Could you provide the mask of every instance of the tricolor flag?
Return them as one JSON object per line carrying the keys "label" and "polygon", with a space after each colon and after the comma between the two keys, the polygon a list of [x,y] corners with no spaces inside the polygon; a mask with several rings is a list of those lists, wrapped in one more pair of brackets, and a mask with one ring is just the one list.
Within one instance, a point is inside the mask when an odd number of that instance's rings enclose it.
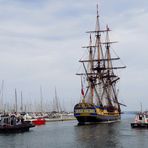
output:
{"label": "tricolor flag", "polygon": [[81,92],[82,96],[84,96],[84,92],[83,88],[81,88]]}
{"label": "tricolor flag", "polygon": [[81,93],[84,98],[84,92],[83,88],[82,77],[81,78]]}

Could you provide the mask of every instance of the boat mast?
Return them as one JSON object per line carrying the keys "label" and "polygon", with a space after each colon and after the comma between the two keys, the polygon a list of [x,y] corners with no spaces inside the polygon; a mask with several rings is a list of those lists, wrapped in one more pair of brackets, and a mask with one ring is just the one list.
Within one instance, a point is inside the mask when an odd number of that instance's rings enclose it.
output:
{"label": "boat mast", "polygon": [[40,86],[40,104],[41,102],[40,110],[42,114],[43,111],[43,95],[42,90],[42,86]]}
{"label": "boat mast", "polygon": [[55,96],[53,102],[53,104],[55,108],[54,110],[58,112],[59,114],[62,110],[61,105],[60,106],[59,96],[58,98],[56,87],[55,88]]}
{"label": "boat mast", "polygon": [[[91,33],[90,35],[90,45],[88,46],[90,46],[89,50],[89,54],[90,66],[90,70],[89,68],[91,75],[93,72],[93,66],[94,68],[93,63],[93,55],[92,46],[91,48],[92,44]],[[90,102],[92,105],[93,103],[94,90],[94,86],[92,80],[93,82],[93,76],[90,76],[90,79],[89,77],[90,81],[88,81],[90,90],[91,91]]]}
{"label": "boat mast", "polygon": [[98,105],[101,105],[102,107],[102,92],[103,94],[102,87],[103,82],[104,84],[102,77],[103,73],[102,75],[103,71],[101,69],[103,68],[105,64],[103,60],[104,58],[102,47],[101,40],[101,33],[105,31],[100,29],[99,12],[98,3],[97,6],[97,11],[96,24],[96,28],[94,34],[95,32],[96,39],[95,48],[97,48],[97,55],[98,53],[97,61],[98,59],[97,64],[97,69],[98,69],[96,78],[96,82],[99,84],[95,92],[96,92],[98,100]]}
{"label": "boat mast", "polygon": [[[91,31],[87,32],[90,33],[90,43],[88,47],[89,47],[89,61],[88,61],[90,64],[90,72],[89,81],[88,81],[91,93],[91,102],[93,105],[94,101],[94,91],[96,95],[97,96],[99,105],[103,105],[102,104],[100,100],[100,97],[96,89],[96,84],[95,84],[97,81],[97,75],[95,71],[94,72],[94,68],[96,60],[95,58],[97,58],[99,68],[100,66],[100,60],[102,56],[103,58],[103,54],[101,44],[101,39],[100,26],[99,19],[98,4],[97,7],[97,11],[96,22],[95,31]],[[91,34],[91,33],[95,33],[96,40],[95,42],[95,46],[92,45]],[[95,56],[96,54],[96,49],[97,51],[97,57]]]}
{"label": "boat mast", "polygon": [[15,111],[17,114],[18,109],[17,111],[17,91],[15,87]]}
{"label": "boat mast", "polygon": [[100,67],[100,62],[101,56],[103,56],[102,52],[101,43],[101,36],[100,29],[99,16],[98,7],[98,3],[97,5],[97,12],[96,25],[96,31],[95,29],[96,33],[96,42],[95,46],[97,47],[98,55],[98,64]]}
{"label": "boat mast", "polygon": [[107,57],[106,55],[107,61],[107,67],[106,65],[107,69],[107,81],[106,79],[107,83],[107,97],[109,105],[109,106],[113,106],[111,99],[113,99],[112,96],[111,88],[112,90],[111,85],[112,87],[111,80],[111,74],[113,74],[112,67],[111,59],[110,48],[109,32],[110,30],[108,26],[106,26],[106,42],[105,43],[106,51]]}
{"label": "boat mast", "polygon": [[0,102],[1,100],[1,104],[0,108],[1,106],[0,111],[4,112],[2,111],[5,111],[4,106],[3,96],[4,86],[4,80],[2,80],[1,88],[0,92],[1,96]]}
{"label": "boat mast", "polygon": [[111,31],[108,26],[107,24],[106,29],[106,39],[104,43],[103,44],[105,45],[106,51],[105,56],[107,60],[106,67],[107,73],[105,81],[106,81],[107,91],[106,90],[107,94],[107,99],[109,104],[107,105],[112,106],[116,107],[114,106],[117,105],[117,108],[119,112],[121,112],[120,105],[121,105],[118,101],[116,89],[116,83],[120,78],[114,74],[114,69],[119,69],[126,68],[126,66],[120,67],[113,67],[112,61],[114,60],[118,60],[121,58],[111,58],[110,45],[110,44],[115,43],[117,42],[110,42],[109,35],[109,31]]}
{"label": "boat mast", "polygon": [[22,113],[23,111],[23,99],[22,90],[21,93],[21,106],[20,109]]}

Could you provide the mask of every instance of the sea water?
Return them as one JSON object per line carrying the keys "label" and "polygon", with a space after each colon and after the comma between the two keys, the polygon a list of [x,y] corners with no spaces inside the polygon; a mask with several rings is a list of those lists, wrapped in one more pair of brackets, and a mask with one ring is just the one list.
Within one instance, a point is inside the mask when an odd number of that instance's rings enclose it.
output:
{"label": "sea water", "polygon": [[130,124],[134,119],[134,115],[127,115],[123,114],[122,117],[121,121],[113,123],[109,123],[99,124],[90,125],[78,126],[77,122],[76,120],[72,121],[56,122],[47,122],[47,124],[33,128],[28,132],[16,134],[0,134],[0,148],[147,148],[148,146],[148,129],[132,129],[130,125]]}

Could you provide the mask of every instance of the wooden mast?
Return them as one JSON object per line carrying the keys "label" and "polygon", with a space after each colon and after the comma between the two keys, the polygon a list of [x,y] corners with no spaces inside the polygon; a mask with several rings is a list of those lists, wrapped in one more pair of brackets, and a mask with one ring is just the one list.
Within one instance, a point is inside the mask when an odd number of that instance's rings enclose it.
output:
{"label": "wooden mast", "polygon": [[96,36],[96,44],[98,51],[98,63],[100,66],[100,56],[101,58],[100,50],[101,48],[100,47],[101,43],[100,45],[100,40],[101,34],[99,33],[100,29],[99,18],[98,7],[98,3],[97,5],[97,13],[96,26],[96,33],[97,31]]}
{"label": "wooden mast", "polygon": [[112,91],[110,90],[112,89],[111,85],[112,87],[111,81],[111,77],[110,76],[112,72],[113,74],[112,70],[112,66],[110,58],[111,60],[110,47],[109,33],[108,33],[110,30],[107,24],[106,29],[106,46],[107,60],[108,58],[107,63],[107,88],[108,86],[107,91],[107,97],[109,104],[109,106],[113,106],[111,99],[112,99],[112,93],[111,95]]}
{"label": "wooden mast", "polygon": [[[90,46],[89,53],[90,67],[90,73],[93,73],[93,55],[92,46],[91,48],[92,43],[91,34],[90,35]],[[91,80],[93,77],[94,76],[90,76],[89,80],[90,78],[90,81],[88,81],[90,89],[91,93],[90,91],[91,95],[91,98],[90,99],[92,105],[93,103],[94,89],[94,86],[92,81],[94,80]]]}

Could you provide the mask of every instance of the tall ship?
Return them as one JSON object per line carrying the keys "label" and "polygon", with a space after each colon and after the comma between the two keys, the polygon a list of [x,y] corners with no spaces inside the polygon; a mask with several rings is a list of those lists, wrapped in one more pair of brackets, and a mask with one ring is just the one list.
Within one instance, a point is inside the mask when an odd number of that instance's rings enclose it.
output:
{"label": "tall ship", "polygon": [[96,26],[94,31],[90,31],[86,32],[88,33],[90,37],[88,46],[82,47],[86,49],[87,55],[87,56],[79,61],[82,65],[82,69],[83,68],[82,72],[77,73],[77,75],[79,75],[81,79],[81,98],[80,103],[76,104],[74,107],[74,115],[80,124],[93,123],[101,122],[116,121],[120,119],[121,111],[121,105],[125,105],[119,102],[118,95],[118,90],[117,85],[120,78],[117,74],[117,70],[120,69],[125,68],[127,67],[122,64],[120,67],[121,62],[119,62],[120,59],[110,45],[116,42],[110,41],[109,34],[110,30],[111,31],[108,26],[108,24],[104,29],[100,29],[99,17],[98,8],[98,4],[97,7]]}

